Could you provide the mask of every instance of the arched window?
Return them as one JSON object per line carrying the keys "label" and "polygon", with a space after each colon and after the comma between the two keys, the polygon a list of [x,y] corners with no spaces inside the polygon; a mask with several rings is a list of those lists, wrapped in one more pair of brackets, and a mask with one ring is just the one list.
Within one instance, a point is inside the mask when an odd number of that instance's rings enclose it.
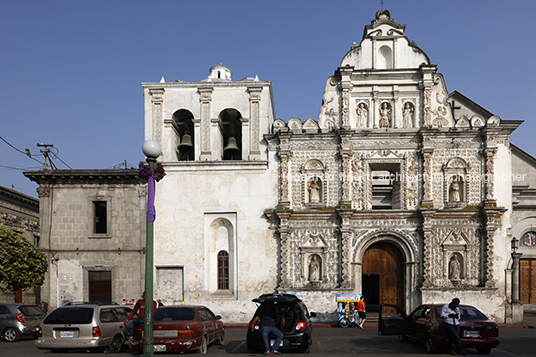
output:
{"label": "arched window", "polygon": [[229,290],[229,255],[227,251],[221,250],[223,251],[218,252],[217,259],[218,282],[218,290]]}

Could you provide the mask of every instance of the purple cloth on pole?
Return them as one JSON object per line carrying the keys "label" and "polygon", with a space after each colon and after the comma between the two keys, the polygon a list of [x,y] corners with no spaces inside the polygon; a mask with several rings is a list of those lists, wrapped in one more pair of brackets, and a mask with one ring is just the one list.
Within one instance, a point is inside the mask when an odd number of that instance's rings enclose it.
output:
{"label": "purple cloth on pole", "polygon": [[155,183],[154,174],[151,173],[151,174],[148,179],[148,188],[147,209],[147,222],[153,222],[155,221],[156,213],[154,204],[155,196]]}

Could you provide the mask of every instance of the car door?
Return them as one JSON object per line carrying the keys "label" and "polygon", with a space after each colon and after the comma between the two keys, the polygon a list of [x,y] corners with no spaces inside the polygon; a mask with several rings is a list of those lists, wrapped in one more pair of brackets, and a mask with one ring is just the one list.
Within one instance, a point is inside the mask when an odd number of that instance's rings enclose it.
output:
{"label": "car door", "polygon": [[214,334],[213,339],[216,339],[220,337],[222,333],[223,327],[223,323],[220,318],[220,316],[216,316],[210,309],[206,308],[206,311],[210,320],[213,324],[214,330]]}
{"label": "car door", "polygon": [[199,307],[198,311],[199,313],[200,318],[204,327],[204,330],[207,336],[207,343],[209,344],[213,342],[215,338],[214,324],[212,320],[210,320],[209,315],[207,311],[204,307]]}
{"label": "car door", "polygon": [[9,327],[9,320],[8,315],[10,314],[9,311],[8,307],[5,305],[1,305],[0,303],[0,334],[8,325]]}
{"label": "car door", "polygon": [[399,335],[406,334],[408,326],[406,315],[399,307],[395,305],[385,304],[381,304],[379,314],[378,335]]}
{"label": "car door", "polygon": [[101,338],[111,344],[112,339],[116,334],[121,333],[120,325],[123,325],[123,321],[120,321],[113,308],[104,308],[100,309],[99,317],[102,336]]}
{"label": "car door", "polygon": [[426,336],[429,332],[432,325],[431,318],[431,307],[427,305],[423,305],[415,324],[414,335],[418,340],[424,341]]}

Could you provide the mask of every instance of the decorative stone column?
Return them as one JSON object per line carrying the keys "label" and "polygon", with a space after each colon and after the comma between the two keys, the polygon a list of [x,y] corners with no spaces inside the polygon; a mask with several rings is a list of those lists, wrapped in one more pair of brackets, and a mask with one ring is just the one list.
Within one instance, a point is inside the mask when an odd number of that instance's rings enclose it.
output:
{"label": "decorative stone column", "polygon": [[159,143],[162,143],[162,129],[163,123],[162,112],[164,88],[158,88],[156,89],[150,89],[149,93],[152,97],[151,101],[152,107],[152,139]]}
{"label": "decorative stone column", "polygon": [[201,148],[200,161],[208,161],[212,160],[211,145],[211,134],[210,136],[211,128],[210,108],[211,98],[213,88],[210,87],[206,88],[199,88],[201,111],[200,109],[201,117]]}
{"label": "decorative stone column", "polygon": [[[256,86],[254,87],[248,87],[249,98],[250,104],[250,146],[249,160],[260,160],[259,137],[260,113],[260,105],[262,86]],[[244,142],[242,147],[245,147]]]}
{"label": "decorative stone column", "polygon": [[351,245],[352,231],[348,228],[342,228],[341,231],[341,255],[341,288],[348,289],[352,287],[351,280],[351,271],[350,267],[351,263],[351,253],[352,249]]}
{"label": "decorative stone column", "polygon": [[433,246],[434,246],[431,220],[432,220],[432,212],[423,212],[423,222],[422,226],[423,240],[422,244],[423,252],[423,287],[429,287],[433,286],[433,271],[432,267],[433,259]]}
{"label": "decorative stone column", "polygon": [[433,148],[422,148],[423,164],[423,199],[421,205],[422,208],[433,208],[432,185],[433,184],[432,177],[432,158]]}
{"label": "decorative stone column", "polygon": [[494,197],[494,158],[497,148],[491,148],[487,148],[484,153],[486,159],[485,166],[486,179],[485,186],[485,194],[486,192],[485,201],[485,207],[496,207],[496,201]]}

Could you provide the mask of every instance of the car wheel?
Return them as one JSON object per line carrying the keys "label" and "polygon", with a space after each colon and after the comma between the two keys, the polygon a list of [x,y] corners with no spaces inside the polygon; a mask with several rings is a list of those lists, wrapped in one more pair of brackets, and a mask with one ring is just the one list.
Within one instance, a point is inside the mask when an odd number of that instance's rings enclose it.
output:
{"label": "car wheel", "polygon": [[20,334],[18,330],[14,328],[10,327],[5,330],[4,331],[3,335],[4,339],[8,342],[15,342],[19,340],[20,338]]}
{"label": "car wheel", "polygon": [[425,346],[427,353],[432,354],[430,353],[434,353],[437,351],[437,347],[431,335],[428,334],[425,339]]}
{"label": "car wheel", "polygon": [[226,334],[225,330],[222,330],[222,332],[220,336],[216,341],[216,344],[221,345],[223,345],[225,342],[225,332]]}
{"label": "car wheel", "polygon": [[480,354],[489,354],[491,351],[491,347],[487,346],[483,347],[479,347],[477,348],[477,352]]}
{"label": "car wheel", "polygon": [[399,340],[402,342],[407,342],[408,340],[408,336],[406,334],[403,334],[399,335]]}
{"label": "car wheel", "polygon": [[111,353],[118,353],[121,351],[123,344],[122,338],[121,335],[117,335],[113,338],[112,342],[108,348],[107,351]]}
{"label": "car wheel", "polygon": [[207,341],[206,337],[203,337],[200,347],[197,351],[197,353],[202,354],[206,354],[207,352]]}
{"label": "car wheel", "polygon": [[339,325],[344,328],[346,328],[350,325],[350,321],[346,318],[345,319],[344,317],[339,320]]}

